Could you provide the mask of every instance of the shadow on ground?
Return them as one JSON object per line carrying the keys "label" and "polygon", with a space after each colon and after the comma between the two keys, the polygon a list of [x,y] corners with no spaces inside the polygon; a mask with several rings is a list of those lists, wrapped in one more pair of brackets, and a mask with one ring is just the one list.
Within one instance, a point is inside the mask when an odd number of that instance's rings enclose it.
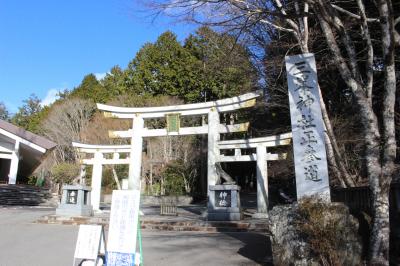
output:
{"label": "shadow on ground", "polygon": [[224,232],[224,234],[241,241],[245,245],[238,250],[238,254],[251,260],[262,265],[266,265],[271,266],[273,265],[272,254],[272,248],[270,238],[268,235],[261,233],[249,233],[243,234]]}

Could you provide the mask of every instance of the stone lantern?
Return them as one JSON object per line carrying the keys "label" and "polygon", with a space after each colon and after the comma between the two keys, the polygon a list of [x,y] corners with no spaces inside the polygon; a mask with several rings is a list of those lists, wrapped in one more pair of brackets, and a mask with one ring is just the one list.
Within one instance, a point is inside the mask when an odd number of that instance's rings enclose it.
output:
{"label": "stone lantern", "polygon": [[90,198],[91,188],[87,186],[81,185],[64,185],[62,189],[62,195],[61,202],[59,206],[56,210],[56,215],[65,216],[93,216],[93,209],[91,205]]}

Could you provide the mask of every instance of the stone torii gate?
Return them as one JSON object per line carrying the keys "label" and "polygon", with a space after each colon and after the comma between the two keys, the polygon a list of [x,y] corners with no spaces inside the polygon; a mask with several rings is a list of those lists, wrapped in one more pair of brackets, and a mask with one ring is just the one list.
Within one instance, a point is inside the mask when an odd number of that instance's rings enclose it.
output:
{"label": "stone torii gate", "polygon": [[[183,135],[208,134],[208,167],[207,171],[208,181],[208,186],[216,184],[217,177],[216,164],[219,153],[217,143],[220,139],[220,134],[225,133],[240,132],[247,131],[249,123],[245,123],[230,125],[220,124],[220,113],[232,112],[240,109],[254,106],[256,102],[256,98],[262,95],[258,92],[254,92],[234,97],[210,102],[168,106],[132,108],[124,107],[118,107],[101,104],[97,104],[98,109],[104,111],[105,116],[108,117],[133,120],[132,128],[126,131],[110,131],[109,134],[111,138],[130,138],[131,142],[130,151],[128,185],[129,189],[140,189],[143,137],[151,137],[173,135]],[[177,123],[175,128],[149,129],[144,126],[144,119],[153,119],[166,117],[168,122],[168,116],[174,116]],[[192,127],[180,127],[179,120],[181,116],[200,116],[203,115],[208,115],[208,123],[200,126]]]}
{"label": "stone torii gate", "polygon": [[[103,165],[110,165],[129,164],[130,160],[129,156],[131,149],[131,145],[97,145],[85,144],[74,142],[72,144],[74,148],[76,148],[79,153],[89,154],[93,157],[81,159],[80,162],[83,165],[93,165],[91,184],[92,191],[91,192],[91,201],[94,211],[99,211],[100,209],[101,186],[102,178],[102,169]],[[112,154],[112,158],[108,159],[105,155],[108,154]],[[125,158],[120,158],[122,154],[126,154]]]}
{"label": "stone torii gate", "polygon": [[[272,154],[267,152],[268,147],[273,147],[286,145],[290,145],[292,136],[292,132],[278,135],[265,137],[237,140],[218,141],[219,155],[216,162],[234,162],[257,161],[257,212],[254,216],[254,218],[268,218],[268,178],[267,161],[285,159],[287,154]],[[246,155],[242,155],[241,149],[249,149],[254,147],[256,150],[256,154]],[[221,150],[233,150],[236,152],[231,156],[221,154]]]}

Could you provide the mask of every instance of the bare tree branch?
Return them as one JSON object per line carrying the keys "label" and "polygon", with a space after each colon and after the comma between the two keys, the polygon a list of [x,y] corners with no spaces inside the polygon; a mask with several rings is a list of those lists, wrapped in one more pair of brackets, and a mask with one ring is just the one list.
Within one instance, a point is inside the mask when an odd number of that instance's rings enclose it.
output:
{"label": "bare tree branch", "polygon": [[[380,22],[379,18],[366,18],[368,17],[362,18],[362,16],[355,14],[345,9],[334,4],[331,4],[331,6],[340,12],[349,16],[355,19],[362,20],[364,20],[369,23],[372,22]],[[400,34],[394,28],[394,37],[395,45],[400,46]],[[394,26],[396,26],[400,21],[400,17],[397,17],[394,21]]]}
{"label": "bare tree branch", "polygon": [[337,14],[337,12],[333,9],[331,5],[326,4],[325,5],[323,1],[319,0],[319,5],[321,9],[321,16],[323,16],[325,21],[329,22],[331,26],[335,28],[341,36],[342,42],[345,47],[347,54],[349,58],[348,62],[349,62],[351,72],[353,76],[358,82],[362,83],[362,78],[358,66],[357,62],[357,58],[354,46],[350,36],[347,30],[342,21]]}
{"label": "bare tree branch", "polygon": [[[362,19],[362,17],[347,10],[334,4],[331,4],[332,7],[338,11],[347,15],[353,18],[360,20]],[[369,22],[379,22],[379,19],[377,18],[366,18],[366,21]]]}
{"label": "bare tree branch", "polygon": [[393,24],[394,24],[395,27],[400,21],[400,16],[395,19]]}
{"label": "bare tree branch", "polygon": [[292,29],[285,28],[277,25],[269,21],[264,19],[260,19],[259,21],[266,24],[271,26],[278,30],[283,30],[281,31],[289,32],[295,34],[297,33]]}
{"label": "bare tree branch", "polygon": [[331,28],[325,19],[322,15],[320,11],[317,16],[319,17],[319,21],[323,32],[327,41],[329,47],[332,53],[337,64],[338,69],[341,74],[346,85],[354,91],[352,92],[358,92],[361,88],[358,83],[353,76],[348,66],[347,65],[346,61],[341,52],[338,44],[333,33]]}
{"label": "bare tree branch", "polygon": [[372,105],[372,98],[373,76],[373,58],[374,54],[373,47],[370,34],[366,16],[364,2],[363,4],[362,0],[357,0],[357,4],[359,8],[361,15],[362,25],[362,29],[363,37],[366,43],[368,51],[367,54],[366,67],[365,65],[366,71],[366,75],[367,79],[366,84],[366,89],[367,93],[366,93],[371,105]]}
{"label": "bare tree branch", "polygon": [[[308,20],[308,16],[304,16],[303,19],[304,30],[303,28],[304,41],[307,45],[308,44],[309,38],[309,31]],[[306,15],[309,11],[309,6],[307,2],[305,2],[304,5],[304,13],[306,13]]]}
{"label": "bare tree branch", "polygon": [[[300,31],[298,26],[297,25],[292,19],[286,18],[285,20],[295,31],[299,33]],[[280,0],[274,0],[275,3],[277,7],[284,16],[287,16],[287,12],[284,9],[282,4]]]}

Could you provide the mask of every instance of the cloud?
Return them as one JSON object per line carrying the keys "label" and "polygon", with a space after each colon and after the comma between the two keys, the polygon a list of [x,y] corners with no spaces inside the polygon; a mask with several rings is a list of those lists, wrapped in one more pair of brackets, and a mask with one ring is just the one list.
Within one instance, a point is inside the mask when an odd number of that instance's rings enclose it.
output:
{"label": "cloud", "polygon": [[60,91],[62,91],[62,89],[50,89],[47,93],[45,97],[41,102],[42,107],[43,106],[47,106],[51,104],[59,98],[58,94],[59,94]]}
{"label": "cloud", "polygon": [[99,81],[105,78],[107,74],[107,72],[105,73],[94,73],[95,76],[98,81]]}

